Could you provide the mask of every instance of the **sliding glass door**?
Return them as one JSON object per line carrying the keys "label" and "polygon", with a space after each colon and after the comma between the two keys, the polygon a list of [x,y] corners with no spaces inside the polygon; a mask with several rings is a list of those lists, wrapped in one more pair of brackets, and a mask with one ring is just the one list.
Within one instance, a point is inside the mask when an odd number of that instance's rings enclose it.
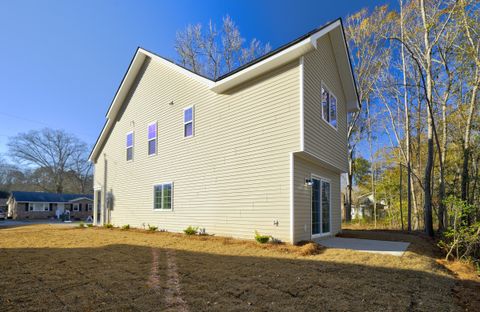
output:
{"label": "sliding glass door", "polygon": [[325,234],[330,233],[331,229],[331,224],[330,218],[331,210],[330,187],[330,182],[327,180],[317,178],[313,178],[312,181],[313,182],[312,187],[312,236],[317,236]]}

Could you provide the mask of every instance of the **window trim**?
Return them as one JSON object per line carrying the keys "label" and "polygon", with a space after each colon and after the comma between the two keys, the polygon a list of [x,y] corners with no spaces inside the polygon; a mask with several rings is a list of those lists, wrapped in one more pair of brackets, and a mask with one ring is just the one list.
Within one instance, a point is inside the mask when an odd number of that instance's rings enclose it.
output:
{"label": "window trim", "polygon": [[[174,207],[174,185],[173,181],[166,181],[168,182],[163,182],[157,183],[153,185],[153,198],[152,207],[153,211],[166,212],[172,212]],[[171,187],[171,207],[166,209],[167,208],[163,208],[163,189],[163,185],[168,185],[168,183]],[[162,186],[161,206],[162,208],[155,208],[155,187],[157,187],[158,186]]]}
{"label": "window trim", "polygon": [[132,146],[131,144],[132,152],[132,158],[130,159],[129,160],[127,156],[128,154],[128,148],[130,148],[130,146],[128,146],[126,142],[125,153],[126,161],[129,162],[133,161],[134,157],[134,149],[135,137],[134,132],[133,130],[126,133],[125,139],[127,138],[129,134],[132,134]]}
{"label": "window trim", "polygon": [[[326,84],[322,81],[321,83],[320,96],[321,116],[322,120],[323,120],[334,129],[338,131],[338,99],[337,97]],[[336,102],[335,119],[337,121],[337,125],[335,126],[332,124],[330,120],[326,120],[324,117],[323,96],[322,89],[325,89],[329,94],[329,100],[332,96],[334,97]],[[331,111],[331,102],[330,99],[328,103],[329,107],[329,115]],[[330,116],[327,117],[330,119]]]}
{"label": "window trim", "polygon": [[[183,130],[183,138],[190,138],[195,136],[195,105],[193,105],[183,108],[183,116],[182,114],[183,127],[182,132]],[[185,122],[185,111],[186,111],[191,108],[192,110],[192,120],[188,122]],[[188,136],[186,136],[185,126],[190,123],[192,124],[192,134]]]}
{"label": "window trim", "polygon": [[72,211],[77,212],[81,211],[80,210],[79,205],[79,203],[73,203],[72,206]]}
{"label": "window trim", "polygon": [[[315,234],[313,234],[312,219],[312,208],[311,201],[313,189],[314,188],[310,187],[310,235],[312,239],[314,239],[332,235],[332,184],[331,179],[312,173],[310,176],[311,179],[315,179],[320,181],[320,186],[323,181],[328,182],[330,186],[329,193],[330,200],[329,203],[329,222],[330,228],[329,226],[330,231],[325,233]],[[321,213],[320,216],[320,226],[322,225],[323,217]],[[320,204],[321,202],[321,196],[320,198]],[[321,189],[320,192],[321,194]]]}
{"label": "window trim", "polygon": [[[154,156],[158,155],[158,121],[153,121],[147,125],[147,155],[150,156]],[[148,137],[149,133],[149,128],[151,125],[155,125],[155,136],[153,139],[149,139]],[[152,141],[155,140],[155,153],[150,154],[149,147],[150,140],[151,141]]]}

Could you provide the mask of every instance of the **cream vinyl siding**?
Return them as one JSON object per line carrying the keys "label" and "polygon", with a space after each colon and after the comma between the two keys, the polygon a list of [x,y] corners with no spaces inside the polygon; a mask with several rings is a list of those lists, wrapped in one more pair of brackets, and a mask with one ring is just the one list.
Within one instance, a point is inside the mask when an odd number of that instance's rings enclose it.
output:
{"label": "cream vinyl siding", "polygon": [[[293,62],[223,94],[216,94],[200,83],[158,62],[147,58],[119,114],[115,125],[95,162],[94,188],[112,192],[114,201],[110,222],[119,226],[126,224],[139,227],[150,224],[169,231],[179,232],[190,225],[205,228],[208,233],[253,239],[254,230],[290,242],[290,152],[300,150],[300,89],[299,62]],[[172,211],[154,211],[153,206],[153,186],[166,181],[173,182]],[[183,138],[183,109],[194,105],[194,137]],[[157,121],[157,156],[148,156],[147,125],[153,120]],[[125,136],[130,130],[135,132],[133,161],[125,161]],[[104,180],[105,158],[107,163],[107,176]],[[278,226],[273,225],[278,219]]]}
{"label": "cream vinyl siding", "polygon": [[[347,118],[345,99],[344,93],[329,35],[326,35],[318,40],[317,49],[308,53],[304,57],[304,123],[304,150],[344,172],[347,172],[347,144],[346,140],[347,132]],[[321,96],[321,89],[322,83],[333,93],[337,100],[337,129],[335,129],[326,121],[322,119]]]}
{"label": "cream vinyl siding", "polygon": [[340,174],[336,172],[327,169],[311,161],[304,159],[301,153],[296,153],[294,157],[294,203],[295,207],[294,214],[294,241],[311,240],[311,199],[312,195],[310,186],[305,186],[305,180],[312,177],[312,174],[330,180],[331,194],[331,235],[337,234],[341,229],[341,211],[340,206],[341,202],[340,189]]}

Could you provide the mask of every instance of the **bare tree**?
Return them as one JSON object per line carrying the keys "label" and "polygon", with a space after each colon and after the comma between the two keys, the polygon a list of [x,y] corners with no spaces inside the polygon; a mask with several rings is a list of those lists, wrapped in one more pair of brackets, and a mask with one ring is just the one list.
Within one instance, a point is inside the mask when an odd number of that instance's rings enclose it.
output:
{"label": "bare tree", "polygon": [[196,73],[205,75],[212,79],[216,79],[220,76],[233,70],[238,67],[259,57],[269,52],[272,49],[268,43],[264,45],[257,39],[252,39],[248,45],[244,46],[246,41],[241,35],[238,27],[230,16],[226,15],[222,20],[222,26],[219,30],[212,21],[209,22],[208,27],[204,28],[201,24],[189,25],[182,31],[177,32],[175,46],[175,48],[180,59],[181,64]]}
{"label": "bare tree", "polygon": [[[347,42],[353,57],[353,62],[360,104],[365,108],[365,103],[372,100],[375,86],[379,74],[382,69],[383,61],[387,54],[388,50],[383,42],[387,28],[387,24],[391,17],[387,16],[388,12],[386,5],[381,7],[377,7],[370,13],[364,9],[353,15],[347,17],[345,25],[345,33],[347,38]],[[355,131],[360,134],[366,129],[364,122],[360,116],[363,112],[359,111],[349,117],[347,136],[349,144],[348,160],[349,166],[347,181],[347,196],[345,208],[345,218],[347,222],[350,221],[352,201],[352,186],[354,165],[354,151],[357,143],[362,135],[355,135]],[[370,138],[371,130],[371,123],[366,123],[369,128],[367,137]],[[372,182],[374,177],[374,168],[372,167]],[[372,160],[370,166],[375,166]],[[361,121],[363,124],[356,124]],[[374,186],[372,183],[372,193]],[[367,113],[366,117],[370,117]]]}
{"label": "bare tree", "polygon": [[466,55],[469,66],[473,69],[471,74],[465,77],[473,77],[467,80],[467,86],[470,86],[468,106],[468,113],[464,131],[463,146],[463,161],[461,181],[461,199],[465,201],[468,199],[469,171],[469,162],[471,154],[471,132],[474,115],[478,105],[477,94],[480,87],[480,15],[479,8],[480,4],[476,1],[472,1],[460,0],[460,19],[466,43],[465,47],[459,46],[462,54]]}
{"label": "bare tree", "polygon": [[202,54],[202,40],[201,27],[200,23],[195,25],[188,25],[183,32],[177,32],[176,37],[175,49],[180,57],[182,65],[185,67],[189,68],[196,73],[202,74],[202,64],[200,59]]}
{"label": "bare tree", "polygon": [[21,133],[14,137],[10,138],[8,144],[10,156],[14,159],[27,165],[37,167],[42,169],[42,174],[47,174],[51,177],[54,187],[47,190],[62,193],[64,189],[64,182],[67,171],[71,169],[74,162],[75,156],[86,151],[86,145],[78,140],[75,136],[69,134],[61,130],[54,130],[46,128],[39,131],[35,130],[25,133]]}
{"label": "bare tree", "polygon": [[222,39],[223,51],[223,55],[225,62],[227,72],[229,72],[237,65],[238,55],[243,44],[245,40],[241,36],[238,28],[228,14],[227,16],[223,18],[223,32]]}

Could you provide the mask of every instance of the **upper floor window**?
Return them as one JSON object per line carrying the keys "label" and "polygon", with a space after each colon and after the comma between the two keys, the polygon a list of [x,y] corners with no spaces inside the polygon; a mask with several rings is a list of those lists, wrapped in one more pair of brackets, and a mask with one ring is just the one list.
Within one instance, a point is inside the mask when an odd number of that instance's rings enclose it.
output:
{"label": "upper floor window", "polygon": [[133,132],[129,132],[126,136],[126,160],[128,161],[133,159],[133,152],[134,136]]}
{"label": "upper floor window", "polygon": [[172,208],[172,183],[162,183],[164,184],[155,185],[154,188],[154,209],[171,210]]}
{"label": "upper floor window", "polygon": [[322,86],[321,92],[322,98],[322,118],[335,128],[337,127],[337,100],[335,96],[323,85]]}
{"label": "upper floor window", "polygon": [[157,151],[157,123],[155,122],[148,125],[148,155],[155,155]]}
{"label": "upper floor window", "polygon": [[184,126],[184,137],[189,137],[193,136],[194,132],[194,111],[193,106],[187,108],[186,109],[185,107],[183,116]]}

